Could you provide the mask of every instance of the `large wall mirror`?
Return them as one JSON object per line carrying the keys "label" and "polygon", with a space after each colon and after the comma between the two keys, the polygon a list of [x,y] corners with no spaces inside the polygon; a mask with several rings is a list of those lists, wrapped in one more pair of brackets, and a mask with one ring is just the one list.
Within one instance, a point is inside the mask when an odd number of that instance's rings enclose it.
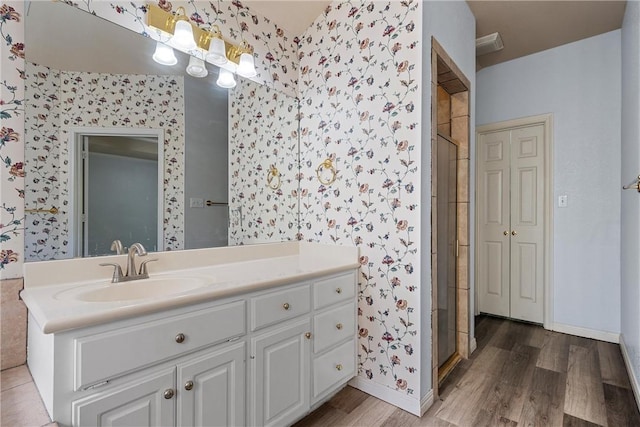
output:
{"label": "large wall mirror", "polygon": [[[155,237],[147,250],[174,250],[293,240],[298,232],[298,100],[273,89],[236,76],[237,86],[230,90],[216,86],[217,67],[207,63],[209,77],[195,78],[185,72],[190,57],[177,51],[178,64],[166,67],[151,60],[155,41],[62,2],[29,2],[26,19],[25,170],[25,261],[34,261],[109,254],[112,240],[120,239],[126,247],[141,235]],[[79,136],[103,136],[87,142],[89,161],[85,163],[78,152]],[[85,201],[79,191],[96,204],[92,214],[81,206]],[[85,185],[78,186],[79,175],[90,177]],[[152,178],[156,180],[157,194],[153,194]],[[162,135],[153,140],[147,134]]]}

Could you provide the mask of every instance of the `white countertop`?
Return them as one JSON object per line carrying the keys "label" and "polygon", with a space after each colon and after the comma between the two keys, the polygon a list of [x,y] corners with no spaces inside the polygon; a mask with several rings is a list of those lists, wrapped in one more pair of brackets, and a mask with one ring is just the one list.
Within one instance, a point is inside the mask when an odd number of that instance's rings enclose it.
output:
{"label": "white countertop", "polygon": [[[205,281],[207,285],[175,294],[126,301],[88,302],[75,299],[74,295],[87,289],[122,285],[109,283],[113,268],[95,267],[102,262],[117,262],[124,266],[125,256],[88,258],[25,264],[25,289],[20,293],[30,313],[44,333],[52,333],[100,324],[122,319],[241,294],[358,268],[358,248],[299,242],[288,242],[271,244],[156,253],[149,256],[160,260],[149,265],[149,279],[127,282],[124,286],[131,286],[144,281],[159,278],[197,278]],[[185,268],[176,268],[176,261],[181,261]]]}

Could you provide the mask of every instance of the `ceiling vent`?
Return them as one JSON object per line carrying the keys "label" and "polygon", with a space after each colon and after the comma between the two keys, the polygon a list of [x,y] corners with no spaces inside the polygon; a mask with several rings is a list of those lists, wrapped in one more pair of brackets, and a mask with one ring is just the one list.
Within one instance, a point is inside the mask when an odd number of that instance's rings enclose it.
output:
{"label": "ceiling vent", "polygon": [[493,33],[476,39],[476,56],[479,56],[498,51],[504,48],[501,36],[498,32]]}

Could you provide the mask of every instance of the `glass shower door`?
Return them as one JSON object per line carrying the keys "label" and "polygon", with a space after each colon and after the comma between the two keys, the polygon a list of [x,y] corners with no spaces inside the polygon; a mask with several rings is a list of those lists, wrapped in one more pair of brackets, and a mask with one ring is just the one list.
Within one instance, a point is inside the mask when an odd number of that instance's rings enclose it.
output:
{"label": "glass shower door", "polygon": [[457,145],[444,136],[438,135],[437,150],[437,212],[437,304],[438,366],[442,368],[456,353],[456,332],[457,304],[456,297],[457,231]]}

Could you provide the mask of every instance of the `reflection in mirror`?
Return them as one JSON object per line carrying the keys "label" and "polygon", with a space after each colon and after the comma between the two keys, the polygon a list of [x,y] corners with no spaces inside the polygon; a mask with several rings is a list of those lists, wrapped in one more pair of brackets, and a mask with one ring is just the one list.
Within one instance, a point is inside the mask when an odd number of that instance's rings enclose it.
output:
{"label": "reflection in mirror", "polygon": [[[71,128],[78,127],[131,129],[161,129],[164,135],[161,145],[164,150],[158,181],[162,231],[155,246],[167,250],[186,249],[295,239],[297,228],[297,143],[298,133],[297,100],[248,80],[239,79],[237,88],[229,91],[216,86],[218,68],[208,64],[209,77],[203,79],[195,78],[185,72],[190,57],[177,51],[178,65],[163,66],[153,62],[154,41],[62,2],[30,2],[26,18],[26,42],[25,163],[25,206],[32,209],[57,208],[57,213],[37,212],[26,214],[25,251],[27,261],[68,258],[83,255],[78,249],[80,236],[73,226],[73,217],[78,208],[73,192]],[[275,191],[266,186],[266,177],[272,165],[280,171],[283,185]],[[98,250],[87,254],[103,253],[114,238],[126,241],[124,230],[120,236],[88,244]],[[124,214],[121,208],[112,210],[114,216]],[[77,37],[78,33],[92,36]],[[101,183],[102,190],[109,184]]]}
{"label": "reflection in mirror", "polygon": [[71,227],[76,237],[73,252],[75,256],[96,256],[113,254],[111,242],[118,240],[127,248],[137,241],[152,251],[161,250],[163,230],[162,223],[162,207],[157,196],[163,192],[158,177],[163,168],[158,159],[163,157],[163,146],[157,143],[165,139],[161,130],[96,128],[86,127],[72,129],[70,138],[73,163],[71,180],[73,184],[70,199],[76,208],[70,217]]}

